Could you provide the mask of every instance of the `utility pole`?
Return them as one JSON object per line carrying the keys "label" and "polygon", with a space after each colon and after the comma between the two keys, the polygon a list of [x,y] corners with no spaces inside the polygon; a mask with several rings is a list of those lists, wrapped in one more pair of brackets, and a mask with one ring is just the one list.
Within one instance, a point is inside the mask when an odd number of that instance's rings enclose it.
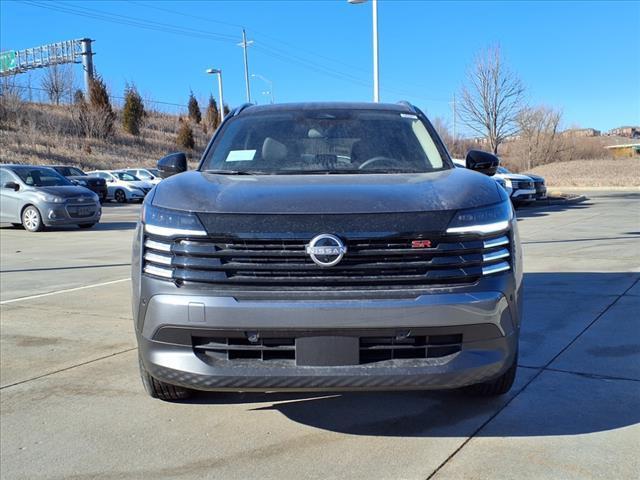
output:
{"label": "utility pole", "polygon": [[242,42],[237,45],[242,46],[244,53],[244,68],[245,74],[246,94],[246,98],[247,102],[251,102],[251,98],[249,78],[248,57],[247,51],[247,47],[253,43],[253,41],[247,41],[245,29],[243,27],[242,32]]}
{"label": "utility pole", "polygon": [[374,102],[378,103],[380,101],[379,90],[379,67],[378,36],[378,15],[377,0],[372,0],[372,7],[373,29],[373,80],[374,98]]}
{"label": "utility pole", "polygon": [[88,38],[84,38],[80,40],[82,52],[82,62],[84,75],[85,92],[88,96],[90,87],[90,82],[93,78],[94,74],[93,63],[92,40]]}

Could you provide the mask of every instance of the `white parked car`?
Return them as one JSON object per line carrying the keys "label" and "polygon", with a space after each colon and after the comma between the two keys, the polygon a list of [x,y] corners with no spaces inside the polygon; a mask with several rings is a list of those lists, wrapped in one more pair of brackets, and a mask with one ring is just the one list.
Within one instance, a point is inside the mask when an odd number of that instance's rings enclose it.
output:
{"label": "white parked car", "polygon": [[99,177],[106,180],[107,188],[107,200],[114,200],[119,203],[124,203],[132,201],[142,201],[147,193],[154,187],[151,183],[141,180],[137,177],[128,173],[120,171],[116,171],[98,170],[99,171],[86,172],[90,175]]}
{"label": "white parked car", "polygon": [[[512,184],[501,177],[495,175],[491,177],[507,192],[510,198],[513,191],[511,185]],[[462,159],[451,158],[452,160],[456,166],[456,167],[461,168],[466,168],[466,161]]]}
{"label": "white parked car", "polygon": [[497,172],[494,176],[497,178],[502,178],[512,190],[510,197],[514,203],[535,201],[536,197],[536,191],[534,181],[529,177],[525,175],[512,173],[504,167],[498,167]]}
{"label": "white parked car", "polygon": [[162,179],[158,170],[154,168],[139,168],[135,169],[124,169],[120,171],[128,173],[137,177],[143,181],[149,182],[154,185],[158,184]]}

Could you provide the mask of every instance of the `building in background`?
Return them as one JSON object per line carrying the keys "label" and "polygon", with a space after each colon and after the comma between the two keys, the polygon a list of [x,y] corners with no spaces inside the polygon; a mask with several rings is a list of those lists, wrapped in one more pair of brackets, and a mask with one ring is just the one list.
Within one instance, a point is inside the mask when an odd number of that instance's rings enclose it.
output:
{"label": "building in background", "polygon": [[640,138],[640,126],[623,126],[617,128],[611,129],[608,133],[608,135],[613,136],[618,136],[632,138]]}

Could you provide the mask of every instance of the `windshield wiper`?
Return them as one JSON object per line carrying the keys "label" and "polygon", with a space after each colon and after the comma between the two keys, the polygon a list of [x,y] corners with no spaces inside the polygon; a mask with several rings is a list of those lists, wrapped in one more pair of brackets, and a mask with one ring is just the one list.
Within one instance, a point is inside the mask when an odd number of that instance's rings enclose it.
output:
{"label": "windshield wiper", "polygon": [[266,172],[250,170],[241,171],[239,170],[234,170],[212,169],[204,170],[204,173],[218,174],[227,175],[263,175],[267,174]]}

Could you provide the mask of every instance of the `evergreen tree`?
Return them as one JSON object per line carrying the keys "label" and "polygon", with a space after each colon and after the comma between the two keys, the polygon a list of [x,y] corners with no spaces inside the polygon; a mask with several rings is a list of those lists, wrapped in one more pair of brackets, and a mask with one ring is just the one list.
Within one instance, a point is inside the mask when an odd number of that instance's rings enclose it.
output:
{"label": "evergreen tree", "polygon": [[125,88],[125,102],[123,110],[123,127],[125,131],[133,135],[139,135],[145,112],[142,98],[134,85],[127,84]]}
{"label": "evergreen tree", "polygon": [[220,122],[219,110],[216,102],[212,95],[211,97],[210,95],[208,104],[205,115],[206,122],[209,127],[214,131],[218,126]]}
{"label": "evergreen tree", "polygon": [[197,101],[192,91],[191,90],[188,102],[188,116],[194,123],[199,124],[201,120],[201,112]]}

